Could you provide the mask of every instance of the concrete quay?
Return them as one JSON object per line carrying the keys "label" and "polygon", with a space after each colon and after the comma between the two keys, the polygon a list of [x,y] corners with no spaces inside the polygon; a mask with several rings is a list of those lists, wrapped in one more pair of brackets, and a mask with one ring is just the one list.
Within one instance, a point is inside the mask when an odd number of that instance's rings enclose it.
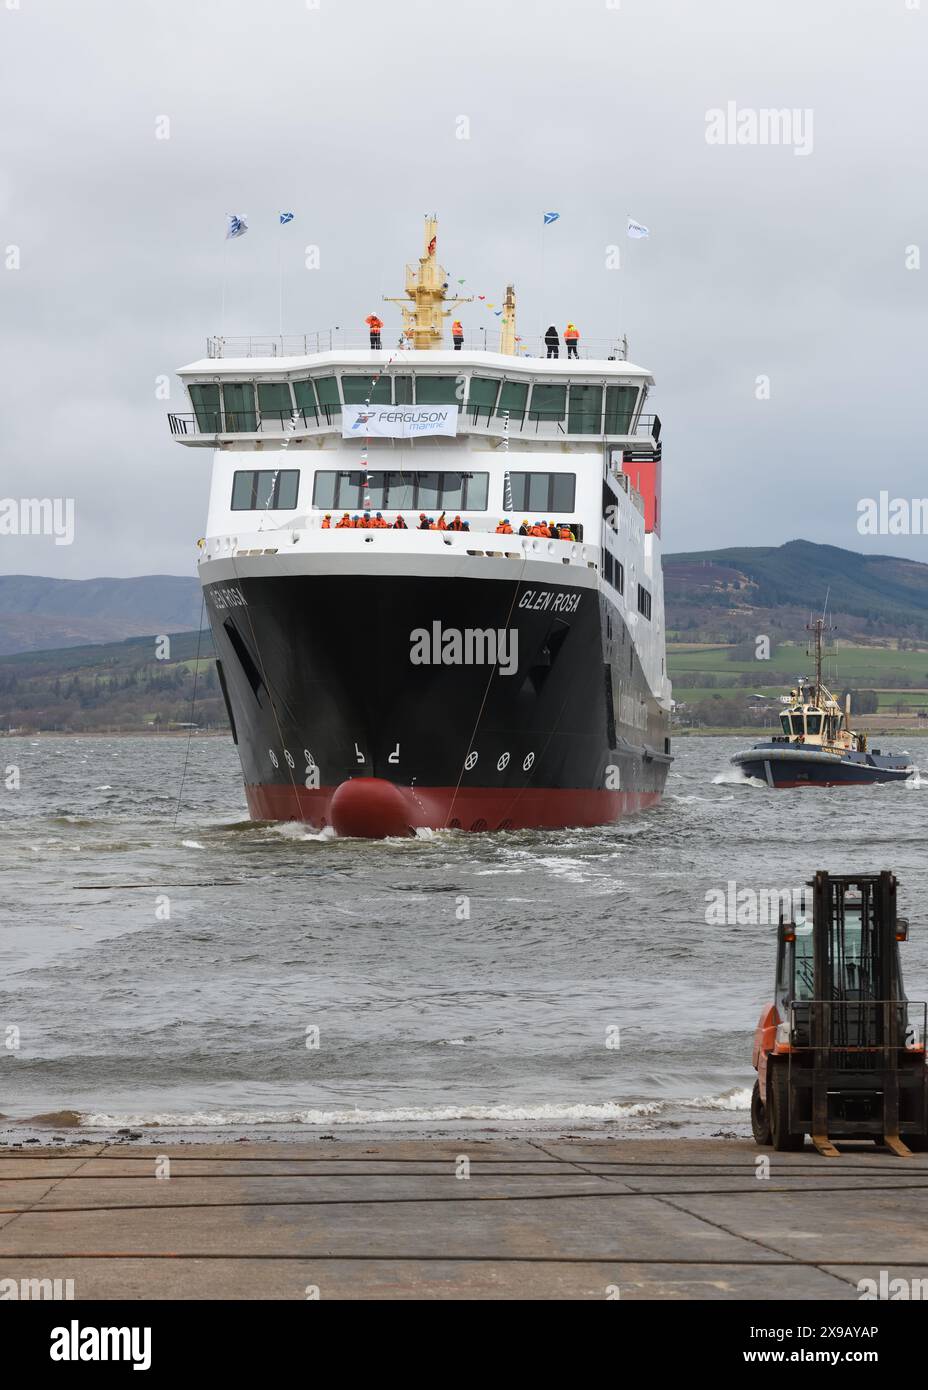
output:
{"label": "concrete quay", "polygon": [[928,1279],[928,1154],[903,1159],[871,1146],[846,1146],[839,1159],[824,1159],[813,1150],[779,1155],[742,1140],[485,1137],[156,1144],[148,1131],[143,1141],[0,1148],[0,1280],[71,1280],[74,1299],[609,1299],[859,1299],[862,1279]]}

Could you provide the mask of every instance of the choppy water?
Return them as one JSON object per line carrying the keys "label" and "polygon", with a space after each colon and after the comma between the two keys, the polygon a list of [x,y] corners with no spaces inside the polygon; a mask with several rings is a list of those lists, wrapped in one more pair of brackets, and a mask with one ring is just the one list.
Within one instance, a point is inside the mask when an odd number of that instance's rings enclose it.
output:
{"label": "choppy water", "polygon": [[[904,958],[910,996],[928,996],[928,925],[919,914],[928,886],[928,790],[915,786],[774,792],[735,780],[726,763],[741,741],[709,738],[680,739],[663,806],[606,829],[474,836],[450,832],[416,840],[346,841],[247,821],[236,753],[225,738],[195,738],[176,824],[185,740],[164,738],[48,737],[0,741],[0,767],[19,766],[21,789],[0,788],[0,1039],[0,1129],[16,1129],[36,1114],[74,1111],[83,1126],[272,1126],[278,1134],[303,1126],[446,1130],[465,1124],[510,1131],[525,1123],[565,1133],[596,1124],[608,1133],[742,1131],[747,1124],[752,1029],[772,986],[775,926],[706,924],[707,892],[726,887],[796,889],[816,870],[896,870],[913,930]],[[928,740],[909,740],[915,759],[928,768]]]}

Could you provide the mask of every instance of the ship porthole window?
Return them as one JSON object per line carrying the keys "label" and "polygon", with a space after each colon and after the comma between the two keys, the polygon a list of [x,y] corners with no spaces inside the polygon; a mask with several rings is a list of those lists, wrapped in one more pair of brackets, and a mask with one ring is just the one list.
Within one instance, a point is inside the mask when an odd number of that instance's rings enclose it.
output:
{"label": "ship porthole window", "polygon": [[471,770],[477,763],[479,754],[476,752],[472,752],[468,754],[464,764],[465,770]]}
{"label": "ship porthole window", "polygon": [[497,770],[503,771],[508,766],[510,759],[510,752],[504,752],[497,761]]}

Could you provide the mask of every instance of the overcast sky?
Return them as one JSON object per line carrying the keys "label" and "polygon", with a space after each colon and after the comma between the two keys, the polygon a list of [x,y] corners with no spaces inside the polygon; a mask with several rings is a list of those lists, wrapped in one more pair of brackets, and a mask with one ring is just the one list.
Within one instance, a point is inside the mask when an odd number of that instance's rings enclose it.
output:
{"label": "overcast sky", "polygon": [[[404,264],[419,254],[423,212],[439,211],[441,262],[490,298],[515,281],[523,333],[574,319],[589,340],[627,332],[632,360],[654,371],[664,431],[664,546],[669,550],[776,544],[797,537],[928,560],[926,537],[860,537],[856,504],[863,497],[928,495],[925,431],[926,275],[905,265],[907,246],[928,257],[926,150],[928,0],[592,0],[262,0],[0,0],[0,393],[0,497],[75,497],[76,541],[0,537],[0,572],[81,577],[195,572],[195,540],[203,532],[211,454],[172,442],[166,411],[185,408],[173,369],[204,354],[206,336],[219,330],[223,255],[228,255],[226,333],[277,331],[277,210],[296,213],[285,238],[285,332],[360,325],[383,293],[402,293]],[[773,108],[811,112],[800,128],[806,146],[707,144],[707,113],[732,101],[739,111]],[[248,214],[249,235],[224,246],[225,212]],[[545,209],[562,215],[547,232],[543,283],[539,234]],[[627,214],[651,228],[649,240],[625,239]],[[319,245],[320,269],[303,269],[305,245]],[[171,402],[156,398],[159,375],[171,374]],[[486,309],[467,306],[465,326],[483,326]],[[620,246],[621,270],[606,269],[607,246]],[[758,399],[757,378],[769,377],[769,399]],[[155,139],[166,115],[171,138]]]}

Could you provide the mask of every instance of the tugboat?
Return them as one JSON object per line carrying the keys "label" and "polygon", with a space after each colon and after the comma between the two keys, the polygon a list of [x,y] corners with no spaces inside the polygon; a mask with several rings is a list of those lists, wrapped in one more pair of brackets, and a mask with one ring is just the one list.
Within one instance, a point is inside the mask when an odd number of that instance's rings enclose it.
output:
{"label": "tugboat", "polygon": [[773,788],[850,785],[904,781],[918,773],[908,754],[883,753],[878,749],[869,749],[867,735],[850,729],[850,694],[843,710],[822,680],[822,646],[824,619],[818,619],[807,628],[814,636],[816,668],[814,682],[801,677],[788,697],[782,697],[786,705],[780,717],[783,733],[732,757],[731,762],[748,776],[764,781]]}

